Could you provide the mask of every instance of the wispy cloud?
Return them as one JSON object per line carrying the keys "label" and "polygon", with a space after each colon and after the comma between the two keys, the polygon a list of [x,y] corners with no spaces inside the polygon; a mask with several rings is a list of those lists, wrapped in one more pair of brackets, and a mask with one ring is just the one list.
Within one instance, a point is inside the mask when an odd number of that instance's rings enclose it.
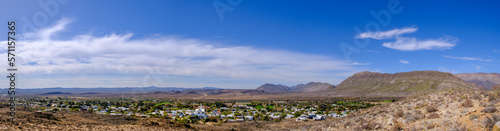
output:
{"label": "wispy cloud", "polygon": [[400,63],[405,64],[409,64],[411,62],[404,60],[399,60]]}
{"label": "wispy cloud", "polygon": [[448,58],[462,60],[467,60],[476,61],[480,61],[489,62],[493,60],[489,59],[485,59],[480,57],[461,57],[449,56],[445,56],[443,57]]}
{"label": "wispy cloud", "polygon": [[474,66],[476,70],[476,71],[480,71],[482,67],[483,66]]}
{"label": "wispy cloud", "polygon": [[426,50],[440,50],[449,49],[455,46],[456,46],[456,42],[459,40],[456,38],[450,38],[432,39],[424,40],[420,41],[415,38],[403,37],[397,37],[395,42],[388,42],[381,44],[385,47],[392,49],[403,51],[407,51]]}
{"label": "wispy cloud", "polygon": [[500,51],[498,50],[493,50],[493,52],[498,53],[500,53]]}
{"label": "wispy cloud", "polygon": [[[102,36],[97,36],[90,34],[80,34],[69,39],[55,40],[51,38],[59,31],[63,31],[71,21],[64,19],[53,26],[31,34],[41,34],[40,36],[30,35],[19,45],[18,62],[23,69],[23,73],[45,75],[77,75],[84,74],[88,76],[102,76],[111,74],[122,75],[144,75],[153,67],[158,75],[201,77],[217,81],[218,85],[209,85],[227,88],[239,88],[222,82],[226,79],[243,81],[251,79],[261,82],[271,82],[296,84],[300,82],[317,81],[337,83],[342,81],[346,77],[358,71],[354,65],[364,65],[360,63],[349,63],[332,57],[279,50],[262,49],[246,46],[216,46],[221,44],[196,39],[184,38],[173,36],[155,36],[155,38],[140,38],[132,39],[133,33],[121,34],[110,34]],[[89,86],[84,83],[74,82],[75,86]],[[52,86],[58,86],[54,83],[52,79]],[[41,83],[40,87],[48,86]],[[0,54],[7,55],[5,51]]]}
{"label": "wispy cloud", "polygon": [[364,63],[354,62],[349,65],[371,65],[371,63]]}
{"label": "wispy cloud", "polygon": [[73,21],[72,19],[64,18],[58,21],[57,21],[56,25],[52,26],[53,27],[46,28],[37,32],[29,32],[23,33],[23,36],[21,37],[32,38],[39,40],[47,40],[51,39],[51,37],[55,35],[55,33],[59,32],[65,29],[67,25]]}
{"label": "wispy cloud", "polygon": [[403,34],[413,33],[417,31],[419,29],[415,27],[405,27],[405,28],[389,30],[389,31],[370,32],[367,32],[359,34],[356,38],[370,38],[379,40],[384,39],[388,39],[393,38],[397,36],[399,36]]}

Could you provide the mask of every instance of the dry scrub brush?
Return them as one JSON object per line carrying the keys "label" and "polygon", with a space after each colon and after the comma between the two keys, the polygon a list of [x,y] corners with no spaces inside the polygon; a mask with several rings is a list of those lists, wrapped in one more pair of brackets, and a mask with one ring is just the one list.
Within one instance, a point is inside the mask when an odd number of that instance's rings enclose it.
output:
{"label": "dry scrub brush", "polygon": [[471,100],[469,99],[465,100],[465,101],[461,103],[462,107],[469,108],[469,107],[473,107],[473,104]]}
{"label": "dry scrub brush", "polygon": [[489,113],[495,113],[497,110],[496,106],[494,104],[490,104],[486,106],[482,111],[482,112]]}
{"label": "dry scrub brush", "polygon": [[438,111],[437,106],[435,105],[430,105],[426,107],[426,111],[429,113],[435,112]]}

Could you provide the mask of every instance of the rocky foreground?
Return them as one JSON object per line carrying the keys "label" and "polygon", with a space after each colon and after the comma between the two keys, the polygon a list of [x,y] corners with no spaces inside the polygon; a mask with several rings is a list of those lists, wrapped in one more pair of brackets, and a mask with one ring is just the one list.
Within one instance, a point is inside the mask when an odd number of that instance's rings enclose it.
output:
{"label": "rocky foreground", "polygon": [[87,112],[73,112],[69,111],[47,112],[37,112],[30,109],[19,108],[16,116],[18,117],[15,122],[7,121],[9,117],[7,116],[8,108],[2,108],[0,111],[0,130],[6,130],[10,131],[19,130],[94,130],[98,131],[105,130],[155,130],[153,131],[162,130],[193,130],[189,125],[173,123],[165,119],[155,118],[136,118],[125,116],[98,115]]}
{"label": "rocky foreground", "polygon": [[394,103],[378,106],[357,112],[349,115],[345,118],[335,120],[329,123],[325,123],[322,129],[331,130],[415,130],[446,130],[461,131],[472,130],[477,131],[492,130],[495,124],[500,124],[500,115],[498,110],[500,98],[500,92],[464,91],[447,91],[418,96],[410,97]]}

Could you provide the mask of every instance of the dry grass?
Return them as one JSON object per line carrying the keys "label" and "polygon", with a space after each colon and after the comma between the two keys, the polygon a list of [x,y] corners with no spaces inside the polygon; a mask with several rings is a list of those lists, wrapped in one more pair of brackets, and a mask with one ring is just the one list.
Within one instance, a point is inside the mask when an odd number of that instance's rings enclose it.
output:
{"label": "dry grass", "polygon": [[439,114],[438,114],[435,112],[431,113],[430,113],[427,118],[432,119],[439,118]]}
{"label": "dry grass", "polygon": [[[490,127],[485,127],[483,123],[489,123],[490,126],[494,121],[496,122],[496,116],[489,116],[487,119],[485,115],[490,115],[480,112],[497,112],[492,103],[496,101],[488,102],[488,98],[493,93],[477,91],[448,91],[444,92],[439,92],[410,97],[406,99],[385,105],[373,107],[356,112],[338,120],[339,124],[335,124],[325,130],[411,130],[453,130],[457,131],[474,130],[486,130]],[[485,105],[486,108],[474,105]]]}
{"label": "dry grass", "polygon": [[491,130],[492,129],[496,122],[500,121],[500,116],[498,115],[493,115],[491,116],[486,116],[486,117],[483,121],[483,125]]}
{"label": "dry grass", "polygon": [[470,115],[469,119],[472,121],[473,120],[478,118],[478,115],[477,114],[474,114]]}

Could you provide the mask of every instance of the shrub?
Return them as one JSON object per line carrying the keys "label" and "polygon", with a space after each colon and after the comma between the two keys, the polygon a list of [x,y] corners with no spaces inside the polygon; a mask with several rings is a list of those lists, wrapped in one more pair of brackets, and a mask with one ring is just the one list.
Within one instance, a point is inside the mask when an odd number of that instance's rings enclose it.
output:
{"label": "shrub", "polygon": [[432,129],[436,127],[436,125],[434,124],[427,124],[427,129]]}
{"label": "shrub", "polygon": [[472,98],[476,100],[480,100],[481,99],[481,95],[477,93],[474,93],[473,97]]}
{"label": "shrub", "polygon": [[395,123],[394,121],[394,125],[391,129],[391,130],[396,131],[404,130],[403,125],[401,123],[396,121]]}
{"label": "shrub", "polygon": [[218,119],[215,117],[210,117],[206,119],[206,122],[218,122]]}
{"label": "shrub", "polygon": [[363,128],[361,129],[370,130],[377,130],[377,129],[379,126],[379,124],[375,122],[368,122],[367,124],[363,124],[361,127]]}
{"label": "shrub", "polygon": [[482,112],[489,113],[493,113],[497,111],[496,107],[494,105],[490,104],[491,105],[487,105],[482,111]]}
{"label": "shrub", "polygon": [[421,108],[425,106],[425,104],[421,103],[417,103],[415,107],[415,109],[417,109]]}
{"label": "shrub", "polygon": [[421,115],[423,113],[419,110],[417,110],[416,109],[415,114]]}
{"label": "shrub", "polygon": [[432,119],[437,118],[439,118],[439,114],[438,114],[434,112],[430,114],[429,114],[428,118]]}
{"label": "shrub", "polygon": [[488,130],[492,130],[493,127],[497,121],[500,121],[500,116],[496,115],[493,115],[490,117],[487,116],[483,121],[484,126],[488,128],[490,129]]}
{"label": "shrub", "polygon": [[422,118],[421,115],[417,114],[409,114],[411,115],[407,115],[405,119],[407,120],[405,121],[412,122],[418,120]]}
{"label": "shrub", "polygon": [[480,103],[481,108],[482,107],[485,107],[489,104],[485,103],[481,102],[483,103]]}
{"label": "shrub", "polygon": [[456,131],[468,131],[466,130],[468,129],[463,126],[458,125],[456,126],[451,126],[451,129],[449,130]]}
{"label": "shrub", "polygon": [[426,107],[426,111],[430,113],[438,111],[437,107],[435,106],[437,105],[430,105]]}
{"label": "shrub", "polygon": [[351,125],[351,121],[348,121],[346,122],[342,125],[346,126],[346,127]]}
{"label": "shrub", "polygon": [[473,114],[469,117],[471,121],[472,120],[479,118],[478,117],[478,115],[474,114]]}
{"label": "shrub", "polygon": [[465,100],[463,103],[462,101],[462,105],[461,103],[462,107],[467,107],[465,108],[473,107],[473,104],[471,100],[469,99]]}
{"label": "shrub", "polygon": [[500,121],[500,115],[495,114],[491,116],[493,117],[491,118],[493,118],[497,121]]}
{"label": "shrub", "polygon": [[405,116],[404,115],[403,109],[402,111],[401,109],[398,111],[394,113],[396,114],[392,115],[397,118]]}
{"label": "shrub", "polygon": [[488,101],[491,102],[497,99],[496,96],[490,95],[488,97]]}

